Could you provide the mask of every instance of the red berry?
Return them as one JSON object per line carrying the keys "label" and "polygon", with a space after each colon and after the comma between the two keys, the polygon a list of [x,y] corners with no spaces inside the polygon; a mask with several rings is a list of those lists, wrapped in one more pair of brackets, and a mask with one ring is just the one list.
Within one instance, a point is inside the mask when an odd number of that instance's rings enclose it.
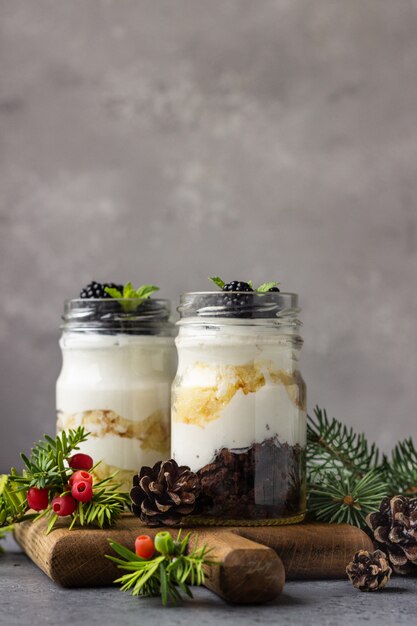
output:
{"label": "red berry", "polygon": [[70,515],[76,510],[77,504],[73,497],[69,494],[62,496],[56,496],[52,501],[52,509],[58,516],[62,517]]}
{"label": "red berry", "polygon": [[80,470],[84,470],[89,471],[93,467],[94,463],[92,457],[86,454],[81,453],[77,453],[68,459],[69,466],[74,469]]}
{"label": "red berry", "polygon": [[93,477],[89,472],[82,470],[78,470],[70,477],[69,482],[69,484],[72,488],[72,485],[76,482],[80,481],[85,481],[90,483],[91,485],[93,482]]}
{"label": "red berry", "polygon": [[74,483],[73,483],[71,491],[73,498],[84,503],[88,502],[92,499],[93,495],[93,491],[91,483],[84,480],[80,480]]}
{"label": "red berry", "polygon": [[36,511],[40,511],[46,509],[49,504],[49,493],[47,488],[40,489],[35,487],[30,487],[27,493],[27,501],[30,508]]}
{"label": "red berry", "polygon": [[155,548],[153,540],[150,536],[146,535],[141,535],[136,538],[135,543],[135,549],[136,555],[142,558],[147,560],[151,559],[155,552]]}

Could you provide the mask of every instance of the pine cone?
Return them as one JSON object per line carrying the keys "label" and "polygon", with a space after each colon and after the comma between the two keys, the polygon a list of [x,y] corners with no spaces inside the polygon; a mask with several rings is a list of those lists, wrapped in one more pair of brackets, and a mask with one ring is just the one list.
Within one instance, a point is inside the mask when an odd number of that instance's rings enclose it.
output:
{"label": "pine cone", "polygon": [[353,559],[348,565],[346,569],[348,576],[354,587],[362,591],[375,591],[384,587],[390,578],[392,571],[388,563],[386,555],[380,550],[373,552],[369,552],[365,550],[360,550],[354,555]]}
{"label": "pine cone", "polygon": [[417,572],[417,498],[409,498],[400,495],[382,500],[379,511],[368,515],[366,521],[373,532],[373,536],[377,546],[386,552],[390,563],[395,573],[404,575]]}
{"label": "pine cone", "polygon": [[187,515],[193,512],[200,489],[198,476],[186,466],[178,466],[175,460],[157,462],[152,468],[145,466],[141,468],[139,475],[135,476],[133,480],[133,487],[130,492],[133,513],[149,526],[158,526],[162,525],[175,526],[179,524],[183,516]]}

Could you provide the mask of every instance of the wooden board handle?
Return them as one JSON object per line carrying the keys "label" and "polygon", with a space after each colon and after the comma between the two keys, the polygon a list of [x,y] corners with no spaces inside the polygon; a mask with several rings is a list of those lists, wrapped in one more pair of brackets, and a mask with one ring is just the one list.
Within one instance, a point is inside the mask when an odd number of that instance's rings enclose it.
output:
{"label": "wooden board handle", "polygon": [[281,593],[285,580],[285,571],[282,561],[274,551],[267,547],[240,536],[231,531],[222,530],[217,533],[213,530],[208,532],[198,529],[198,545],[206,544],[212,550],[211,557],[221,563],[221,565],[208,567],[205,585],[207,587],[229,602],[242,604],[266,602],[273,599]]}

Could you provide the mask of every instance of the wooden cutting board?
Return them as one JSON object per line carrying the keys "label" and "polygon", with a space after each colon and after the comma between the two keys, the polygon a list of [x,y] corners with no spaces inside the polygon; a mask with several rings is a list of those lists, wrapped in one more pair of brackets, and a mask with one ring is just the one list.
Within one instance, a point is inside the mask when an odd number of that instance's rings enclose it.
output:
{"label": "wooden cutting board", "polygon": [[[228,601],[238,603],[259,603],[274,599],[282,590],[285,579],[321,579],[344,578],[346,565],[358,549],[372,549],[372,542],[364,532],[350,525],[304,524],[270,527],[203,527],[190,529],[199,545],[206,543],[213,551],[213,557],[222,562],[222,566],[210,566],[207,570],[206,586]],[[16,525],[15,536],[17,541],[29,557],[54,581],[66,587],[81,587],[110,585],[121,573],[113,563],[103,556],[112,552],[106,539],[110,538],[132,549],[137,535],[145,532],[153,537],[160,529],[145,528],[137,518],[127,514],[120,520],[115,528],[103,530],[93,528],[68,530],[63,519],[49,535],[45,535],[46,521],[26,522]],[[177,530],[168,529],[175,538]]]}

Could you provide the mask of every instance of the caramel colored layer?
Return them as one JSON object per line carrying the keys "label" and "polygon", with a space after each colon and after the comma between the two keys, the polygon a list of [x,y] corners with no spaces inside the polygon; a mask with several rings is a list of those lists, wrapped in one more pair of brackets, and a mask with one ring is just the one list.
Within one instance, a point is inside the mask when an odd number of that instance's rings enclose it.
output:
{"label": "caramel colored layer", "polygon": [[163,457],[170,453],[170,436],[167,415],[161,410],[157,410],[142,421],[127,420],[113,411],[97,409],[71,414],[67,414],[61,411],[58,412],[58,430],[65,430],[83,425],[92,436],[100,438],[110,434],[125,438],[139,440],[142,450],[154,450],[160,452]]}
{"label": "caramel colored layer", "polygon": [[[270,361],[256,361],[242,366],[223,366],[217,368],[217,384],[209,387],[179,387],[174,391],[172,415],[174,421],[192,424],[203,427],[208,423],[219,418],[222,410],[232,399],[239,390],[246,395],[257,391],[267,383],[280,384],[284,386],[292,402],[301,409],[305,410],[306,398],[304,381],[298,371],[288,373],[283,370],[277,370]],[[199,363],[197,367],[206,368],[212,367],[204,363]]]}

